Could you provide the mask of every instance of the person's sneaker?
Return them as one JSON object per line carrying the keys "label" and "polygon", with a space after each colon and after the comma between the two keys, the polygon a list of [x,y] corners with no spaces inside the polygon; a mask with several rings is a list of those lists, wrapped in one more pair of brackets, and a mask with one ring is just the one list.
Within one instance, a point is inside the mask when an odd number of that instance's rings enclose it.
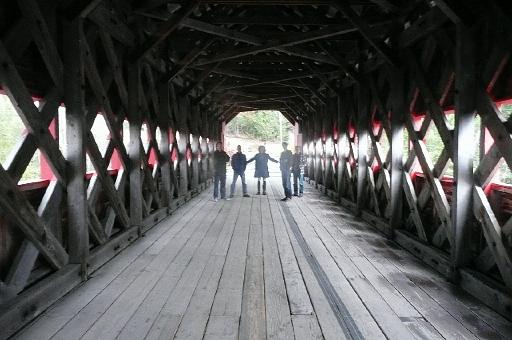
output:
{"label": "person's sneaker", "polygon": [[300,196],[296,193],[294,193],[293,196]]}
{"label": "person's sneaker", "polygon": [[232,199],[228,197],[225,198],[226,201],[230,201]]}
{"label": "person's sneaker", "polygon": [[217,202],[220,200],[218,198],[214,198],[214,201]]}
{"label": "person's sneaker", "polygon": [[256,194],[256,195],[260,195],[260,194],[259,190]]}
{"label": "person's sneaker", "polygon": [[288,197],[285,197],[280,200],[282,201],[287,201],[288,199]]}
{"label": "person's sneaker", "polygon": [[250,195],[248,194],[244,194],[243,197],[250,197]]}
{"label": "person's sneaker", "polygon": [[267,194],[264,190],[263,195],[267,195]]}
{"label": "person's sneaker", "polygon": [[229,197],[229,198],[233,198],[234,196],[232,193]]}

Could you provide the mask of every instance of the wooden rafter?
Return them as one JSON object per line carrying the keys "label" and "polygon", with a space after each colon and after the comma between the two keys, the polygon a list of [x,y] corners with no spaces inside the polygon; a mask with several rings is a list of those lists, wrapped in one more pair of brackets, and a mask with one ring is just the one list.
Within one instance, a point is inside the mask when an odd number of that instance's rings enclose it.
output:
{"label": "wooden rafter", "polygon": [[178,28],[184,19],[185,19],[196,9],[200,2],[199,0],[191,0],[185,5],[171,18],[166,21],[158,30],[153,36],[146,40],[141,46],[137,48],[133,54],[132,61],[139,61],[147,54],[156,46],[164,40],[174,31]]}

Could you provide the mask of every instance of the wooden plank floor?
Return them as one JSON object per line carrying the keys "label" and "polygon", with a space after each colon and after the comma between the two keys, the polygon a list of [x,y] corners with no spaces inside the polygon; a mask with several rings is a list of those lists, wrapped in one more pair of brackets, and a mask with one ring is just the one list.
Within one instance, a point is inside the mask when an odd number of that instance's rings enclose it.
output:
{"label": "wooden plank floor", "polygon": [[[91,279],[67,295],[16,335],[18,339],[298,339],[512,339],[512,324],[442,278],[437,274],[345,210],[307,186],[305,196],[281,203],[280,178],[272,178],[268,195],[243,198],[239,194],[231,201],[212,202],[210,193],[204,193],[194,199],[96,272]],[[251,178],[249,188],[254,193],[254,184]]]}

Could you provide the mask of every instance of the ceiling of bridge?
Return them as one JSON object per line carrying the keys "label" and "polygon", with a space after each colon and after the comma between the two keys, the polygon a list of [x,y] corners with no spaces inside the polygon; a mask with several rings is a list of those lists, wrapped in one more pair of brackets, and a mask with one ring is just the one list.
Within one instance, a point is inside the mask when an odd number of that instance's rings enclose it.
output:
{"label": "ceiling of bridge", "polygon": [[179,74],[172,73],[171,77],[180,77],[186,84],[184,89],[200,89],[201,95],[208,95],[208,101],[219,107],[219,114],[222,119],[229,120],[240,111],[263,109],[279,110],[292,120],[299,120],[325,103],[330,96],[354,81],[364,69],[369,69],[383,62],[393,62],[391,34],[430,10],[430,6],[426,1],[394,0],[353,0],[349,1],[295,0],[268,1],[264,0],[225,1],[141,1],[134,11],[143,30],[146,41],[150,42],[152,37],[158,37],[173,20],[181,27],[166,38],[165,42],[155,47],[160,55],[165,55],[173,70],[181,70]]}
{"label": "ceiling of bridge", "polygon": [[[62,3],[70,3],[66,12],[74,11],[109,31],[116,40],[129,48],[129,61],[144,60],[160,72],[162,78],[179,87],[178,95],[192,97],[194,102],[203,105],[221,120],[229,120],[239,112],[262,109],[280,110],[289,120],[299,121],[313,112],[319,112],[330,98],[382,65],[397,65],[396,51],[398,46],[407,46],[426,34],[445,24],[449,19],[435,5],[447,1],[403,0],[282,0],[278,1],[262,0],[181,0],[177,1],[151,0],[120,1],[116,0],[92,1],[61,0]],[[9,25],[14,12],[8,8],[11,4],[5,3],[4,14],[0,14],[0,26]],[[42,74],[32,77],[35,89],[48,75]]]}

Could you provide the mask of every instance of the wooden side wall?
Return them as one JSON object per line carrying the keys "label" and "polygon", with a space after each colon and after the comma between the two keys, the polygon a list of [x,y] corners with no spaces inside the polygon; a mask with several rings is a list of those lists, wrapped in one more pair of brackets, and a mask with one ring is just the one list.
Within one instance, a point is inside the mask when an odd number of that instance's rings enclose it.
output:
{"label": "wooden side wall", "polygon": [[[511,186],[495,181],[494,176],[500,167],[504,171],[512,170],[512,117],[500,109],[502,101],[512,98],[511,80],[510,41],[505,37],[503,23],[507,21],[496,11],[467,25],[458,21],[447,27],[427,33],[424,38],[411,44],[397,46],[402,61],[396,66],[387,65],[376,70],[363,70],[355,84],[344,92],[331,98],[337,105],[324,106],[322,114],[327,125],[319,126],[316,115],[303,121],[304,151],[308,158],[307,177],[318,188],[380,229],[387,235],[508,318],[512,318],[512,264],[510,196]],[[429,141],[434,133],[442,142],[442,151],[434,156],[430,150]]]}
{"label": "wooden side wall", "polygon": [[[21,23],[12,26],[0,43],[0,91],[7,95],[26,127],[26,133],[0,169],[0,339],[9,336],[90,275],[96,269],[144,234],[150,228],[209,185],[212,172],[211,156],[219,136],[218,125],[202,106],[181,95],[181,85],[169,82],[164,70],[148,58],[133,62],[128,54],[138,39],[123,20],[111,20],[112,15],[122,17],[122,9],[111,9],[111,13],[102,13],[102,7],[85,20],[79,15],[56,13],[54,7],[41,8],[38,1],[19,1],[22,16]],[[51,179],[21,185],[17,184],[37,149],[48,163],[52,173]],[[100,150],[91,129],[97,115],[102,115],[110,132],[107,150]],[[58,121],[58,106],[66,106],[66,121],[66,136],[60,136],[64,150],[49,129],[49,125]],[[94,173],[86,173],[86,157],[94,166]],[[39,108],[34,105],[35,98],[41,102]],[[42,82],[34,83],[39,73]],[[33,61],[29,66],[23,63],[28,59]]]}

